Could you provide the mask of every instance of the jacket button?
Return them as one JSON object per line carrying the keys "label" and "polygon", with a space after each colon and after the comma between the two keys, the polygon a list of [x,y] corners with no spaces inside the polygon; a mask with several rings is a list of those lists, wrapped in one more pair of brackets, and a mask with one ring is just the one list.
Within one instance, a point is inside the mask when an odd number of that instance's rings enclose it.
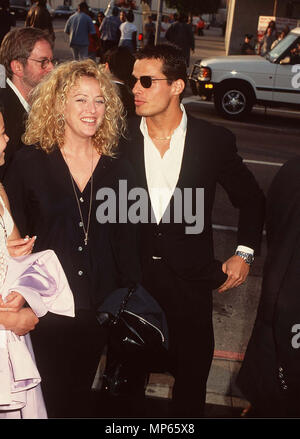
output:
{"label": "jacket button", "polygon": [[79,270],[78,273],[79,276],[82,276],[83,275],[83,271]]}

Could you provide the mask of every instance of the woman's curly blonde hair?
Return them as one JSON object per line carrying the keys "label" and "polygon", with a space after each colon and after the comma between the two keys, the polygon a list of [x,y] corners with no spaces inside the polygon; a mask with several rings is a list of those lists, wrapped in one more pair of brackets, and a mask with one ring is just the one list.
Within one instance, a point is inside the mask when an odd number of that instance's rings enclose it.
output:
{"label": "woman's curly blonde hair", "polygon": [[23,142],[29,145],[34,144],[43,149],[45,152],[50,153],[57,147],[61,148],[64,143],[64,137],[65,129],[63,113],[65,104],[69,91],[77,82],[81,78],[85,76],[95,78],[99,83],[105,103],[105,115],[103,121],[92,138],[94,146],[98,152],[110,156],[114,156],[114,151],[117,146],[120,135],[124,134],[126,125],[123,106],[118,94],[116,87],[112,81],[110,74],[105,71],[104,65],[98,65],[93,61],[89,59],[81,61],[71,61],[61,64],[48,75],[41,82],[34,90],[30,98],[31,108],[26,125],[26,130],[23,138]]}

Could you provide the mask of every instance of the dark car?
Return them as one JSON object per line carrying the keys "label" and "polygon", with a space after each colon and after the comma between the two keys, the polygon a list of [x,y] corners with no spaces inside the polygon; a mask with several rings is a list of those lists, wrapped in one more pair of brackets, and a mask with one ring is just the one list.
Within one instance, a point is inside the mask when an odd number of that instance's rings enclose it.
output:
{"label": "dark car", "polygon": [[63,18],[67,19],[68,18],[75,13],[75,10],[71,8],[69,7],[71,6],[61,5],[54,10],[54,17],[57,18]]}
{"label": "dark car", "polygon": [[31,4],[30,0],[11,0],[10,3],[10,12],[14,15],[17,20],[25,20],[28,12],[31,6]]}

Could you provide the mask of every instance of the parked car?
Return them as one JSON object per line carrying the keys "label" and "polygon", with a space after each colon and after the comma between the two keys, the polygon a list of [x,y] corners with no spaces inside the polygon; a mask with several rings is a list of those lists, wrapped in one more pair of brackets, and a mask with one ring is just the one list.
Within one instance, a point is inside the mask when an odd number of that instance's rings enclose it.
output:
{"label": "parked car", "polygon": [[228,119],[241,119],[250,113],[254,104],[258,103],[267,106],[286,106],[300,110],[300,53],[297,67],[290,56],[291,50],[295,49],[300,42],[300,27],[292,30],[277,46],[264,56],[254,55],[237,55],[204,59],[196,62],[189,78],[189,82],[193,93],[200,96],[204,99],[208,100],[213,98],[216,110],[224,117]]}
{"label": "parked car", "polygon": [[25,20],[28,12],[31,6],[31,4],[30,0],[11,0],[10,3],[10,12],[14,14],[15,18],[18,20]]}
{"label": "parked car", "polygon": [[63,18],[67,19],[68,18],[76,12],[75,9],[70,8],[70,6],[63,5],[59,5],[54,11],[54,17],[57,18]]}

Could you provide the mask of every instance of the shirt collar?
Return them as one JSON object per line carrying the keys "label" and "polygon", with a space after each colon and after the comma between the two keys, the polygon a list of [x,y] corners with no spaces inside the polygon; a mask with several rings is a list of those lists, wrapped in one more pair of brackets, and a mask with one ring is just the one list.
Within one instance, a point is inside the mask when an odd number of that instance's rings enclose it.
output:
{"label": "shirt collar", "polygon": [[23,106],[26,112],[29,113],[30,109],[30,107],[28,103],[21,94],[19,90],[17,88],[9,78],[7,78],[6,81],[7,83],[15,93]]}
{"label": "shirt collar", "polygon": [[[179,125],[174,131],[172,135],[172,137],[177,134],[184,135],[186,134],[187,124],[187,117],[184,105],[182,104],[180,104],[180,108],[182,112],[182,116],[181,121]],[[140,129],[144,137],[145,136],[149,136],[145,117],[142,117],[140,125]]]}

